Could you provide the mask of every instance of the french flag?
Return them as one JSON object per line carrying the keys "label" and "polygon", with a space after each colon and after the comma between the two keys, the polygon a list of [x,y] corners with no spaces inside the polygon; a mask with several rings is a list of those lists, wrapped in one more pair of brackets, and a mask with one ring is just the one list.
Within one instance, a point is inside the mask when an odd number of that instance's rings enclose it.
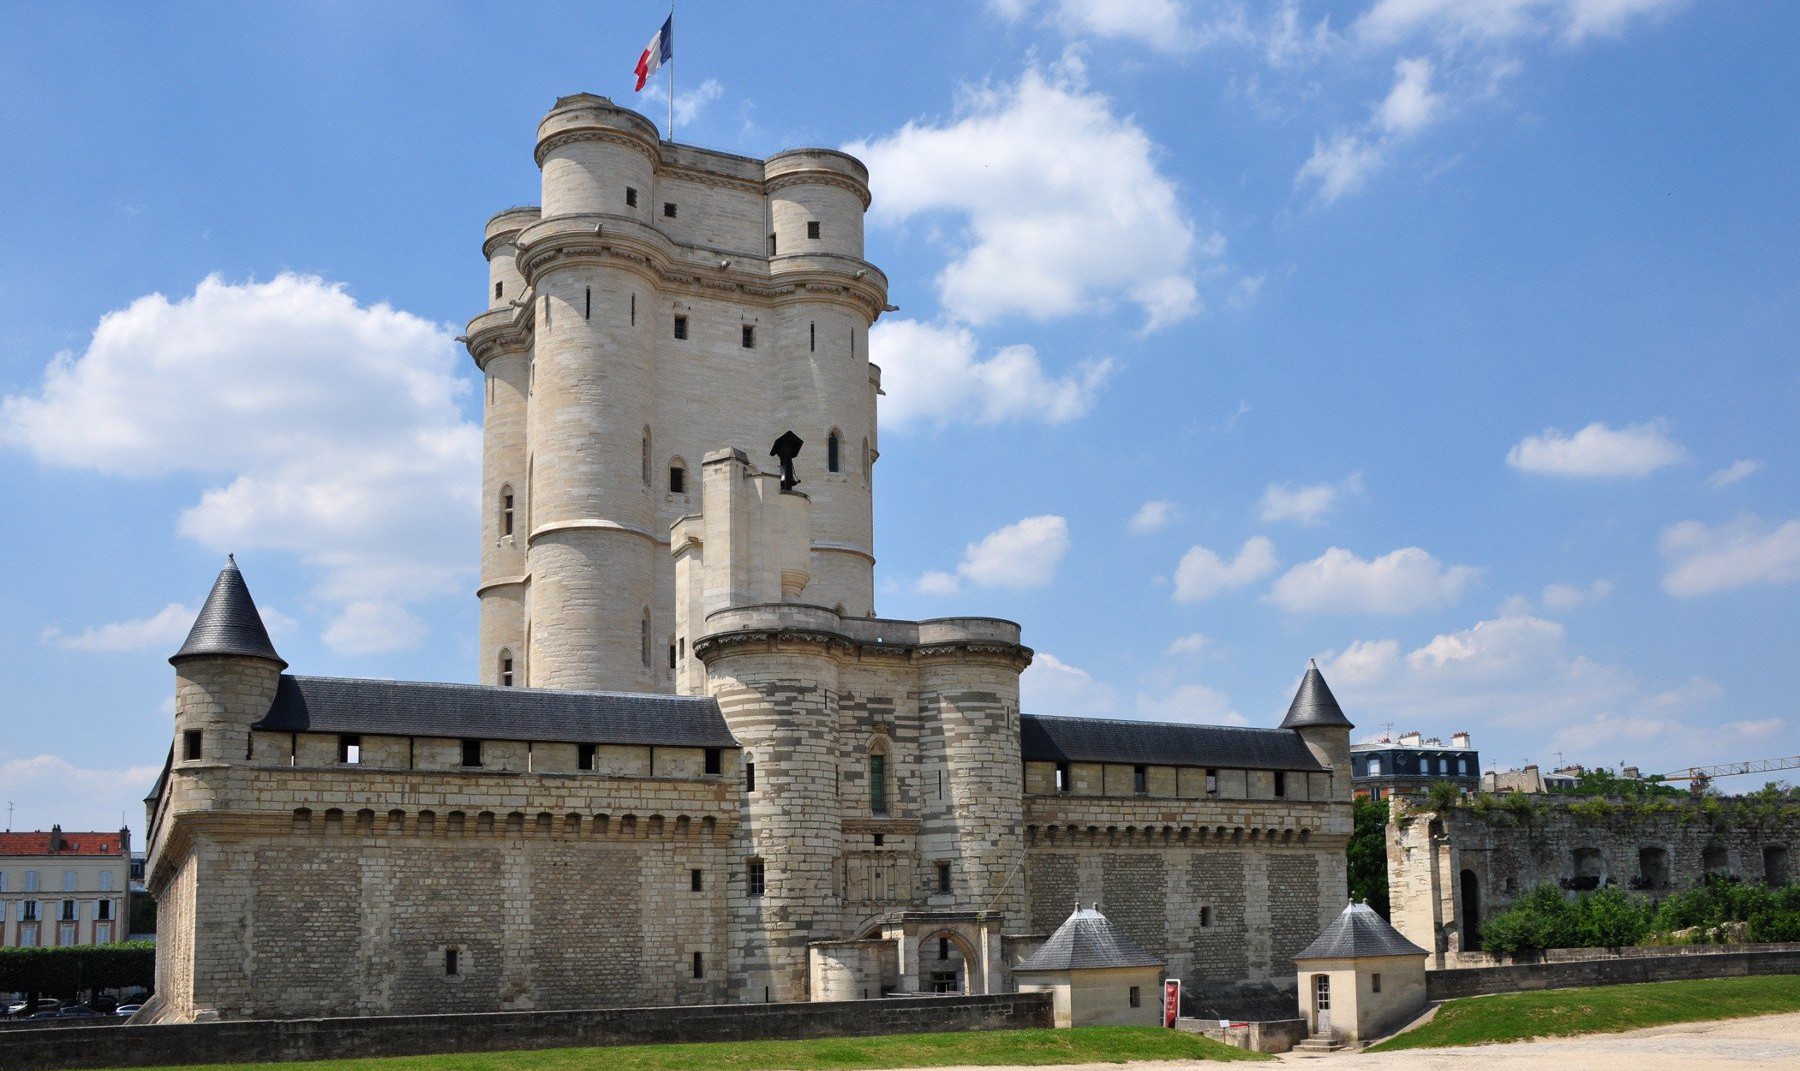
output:
{"label": "french flag", "polygon": [[672,24],[673,18],[672,13],[648,45],[636,63],[635,72],[637,76],[636,91],[641,91],[649,79],[660,67],[662,63],[672,59]]}

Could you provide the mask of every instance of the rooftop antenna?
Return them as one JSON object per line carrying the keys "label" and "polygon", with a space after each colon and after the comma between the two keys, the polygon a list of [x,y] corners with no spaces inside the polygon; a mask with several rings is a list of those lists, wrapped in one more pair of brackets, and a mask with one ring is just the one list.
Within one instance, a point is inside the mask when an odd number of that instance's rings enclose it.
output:
{"label": "rooftop antenna", "polygon": [[7,805],[8,807],[8,813],[6,831],[10,833],[13,820],[13,816],[14,802],[9,800]]}
{"label": "rooftop antenna", "polygon": [[1395,723],[1390,721],[1382,724],[1383,730],[1382,743],[1392,743],[1391,734]]}

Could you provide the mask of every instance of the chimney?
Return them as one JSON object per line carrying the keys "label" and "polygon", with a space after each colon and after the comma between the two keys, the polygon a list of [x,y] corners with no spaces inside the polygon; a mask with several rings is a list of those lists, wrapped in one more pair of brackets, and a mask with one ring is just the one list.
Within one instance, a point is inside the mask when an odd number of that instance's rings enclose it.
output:
{"label": "chimney", "polygon": [[1467,749],[1471,746],[1469,733],[1465,731],[1458,731],[1452,734],[1452,746],[1459,749]]}
{"label": "chimney", "polygon": [[53,854],[61,851],[64,844],[61,828],[59,824],[54,824],[49,835],[49,852]]}
{"label": "chimney", "polygon": [[1399,738],[1399,744],[1403,746],[1418,747],[1422,745],[1422,733],[1415,731],[1411,731],[1402,734]]}

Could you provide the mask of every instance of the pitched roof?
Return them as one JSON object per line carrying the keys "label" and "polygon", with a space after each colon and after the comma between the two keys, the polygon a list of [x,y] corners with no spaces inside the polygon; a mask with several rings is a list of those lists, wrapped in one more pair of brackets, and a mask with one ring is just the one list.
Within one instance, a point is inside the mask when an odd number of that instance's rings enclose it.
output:
{"label": "pitched roof", "polygon": [[1163,967],[1166,961],[1146,951],[1094,907],[1085,910],[1078,903],[1072,915],[1033,953],[1014,967],[1015,972],[1128,967]]}
{"label": "pitched roof", "polygon": [[1325,770],[1297,733],[1277,729],[1024,715],[1021,719],[1021,754],[1028,761],[1077,761],[1305,771]]}
{"label": "pitched roof", "polygon": [[181,649],[168,660],[172,663],[187,657],[211,655],[232,655],[262,658],[279,663],[284,669],[288,664],[276,652],[245,582],[232,556],[228,560],[215,582]]}
{"label": "pitched roof", "polygon": [[260,730],[614,744],[738,748],[712,697],[638,693],[564,691],[530,688],[283,675],[268,713],[252,727]]}
{"label": "pitched roof", "polygon": [[1412,943],[1365,903],[1353,902],[1334,920],[1316,940],[1294,956],[1295,960],[1327,959],[1411,955],[1425,956],[1427,951]]}
{"label": "pitched roof", "polygon": [[0,833],[0,856],[123,856],[129,851],[119,830],[101,832],[61,832],[62,843],[59,850],[51,850],[52,832],[41,831]]}
{"label": "pitched roof", "polygon": [[1281,725],[1282,730],[1316,727],[1354,727],[1344,714],[1315,663],[1311,662]]}

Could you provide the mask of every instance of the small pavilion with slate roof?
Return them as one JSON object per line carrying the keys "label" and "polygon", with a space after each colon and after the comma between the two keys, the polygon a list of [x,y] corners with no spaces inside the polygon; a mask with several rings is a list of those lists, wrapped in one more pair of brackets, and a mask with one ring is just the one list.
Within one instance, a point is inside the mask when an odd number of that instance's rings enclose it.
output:
{"label": "small pavilion with slate roof", "polygon": [[1159,1025],[1161,1013],[1161,983],[1166,961],[1143,949],[1098,910],[1098,904],[1086,909],[1077,904],[1069,918],[1035,951],[1012,967],[1018,992],[1050,992],[1053,996],[1055,1027],[1109,1025]]}
{"label": "small pavilion with slate roof", "polygon": [[1365,903],[1350,903],[1314,942],[1294,956],[1302,1012],[1314,1039],[1354,1043],[1366,1043],[1404,1024],[1426,1005],[1425,950],[1412,943]]}

